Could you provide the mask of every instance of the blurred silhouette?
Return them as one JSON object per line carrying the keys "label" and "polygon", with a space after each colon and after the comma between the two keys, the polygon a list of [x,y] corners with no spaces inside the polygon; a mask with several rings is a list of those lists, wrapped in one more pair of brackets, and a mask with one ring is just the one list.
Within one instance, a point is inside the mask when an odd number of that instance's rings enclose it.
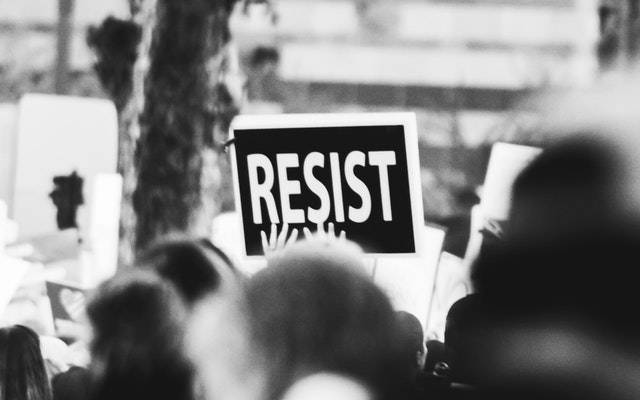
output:
{"label": "blurred silhouette", "polygon": [[424,371],[429,374],[433,373],[436,364],[440,362],[445,361],[445,352],[444,343],[438,340],[433,339],[426,341],[426,353]]}
{"label": "blurred silhouette", "polygon": [[402,371],[395,316],[388,299],[363,272],[362,255],[353,249],[350,242],[302,241],[292,245],[268,261],[268,267],[258,273],[248,282],[247,293],[250,320],[254,339],[268,364],[267,399],[278,399],[296,380],[315,373],[326,372],[342,375],[361,382],[379,398],[394,398],[395,391],[399,388]]}
{"label": "blurred silhouette", "polygon": [[69,176],[54,176],[53,181],[55,188],[49,195],[57,209],[56,219],[57,225],[60,230],[71,228],[77,228],[78,226],[76,219],[77,211],[78,207],[84,204],[83,189],[83,178],[78,175],[74,170]]}
{"label": "blurred silhouette", "polygon": [[173,238],[162,241],[151,247],[140,256],[135,264],[139,267],[149,269],[159,274],[162,278],[166,279],[174,285],[178,293],[190,307],[205,296],[217,290],[225,277],[231,277],[237,274],[237,270],[226,254],[206,239]]}
{"label": "blurred silhouette", "polygon": [[157,400],[192,399],[192,372],[182,353],[182,331],[185,320],[184,306],[172,286],[150,272],[139,271],[131,274],[118,276],[100,286],[95,297],[88,306],[87,313],[93,329],[93,339],[90,346],[92,361],[90,367],[92,381],[91,390],[91,399],[96,400]]}
{"label": "blurred silhouette", "polygon": [[401,345],[401,350],[407,366],[408,374],[412,380],[416,379],[418,374],[423,370],[425,365],[426,351],[424,340],[424,333],[419,320],[412,314],[405,311],[397,311],[396,316],[400,335]]}
{"label": "blurred silhouette", "polygon": [[[481,329],[475,332],[469,346],[460,348],[460,340],[447,337],[447,346],[452,345],[455,352],[454,371],[464,368],[492,397],[545,398],[622,398],[639,393],[629,381],[621,380],[620,371],[639,368],[628,360],[640,355],[640,320],[634,316],[639,298],[635,287],[638,280],[637,253],[640,243],[640,226],[637,215],[625,209],[622,187],[625,171],[615,147],[604,139],[571,138],[550,147],[524,170],[514,184],[511,213],[503,240],[489,242],[483,247],[472,274],[474,285],[481,297],[465,300],[451,311],[460,324],[475,325]],[[605,367],[604,361],[614,363]]]}
{"label": "blurred silhouette", "polygon": [[482,353],[486,350],[485,340],[491,337],[490,330],[495,322],[490,316],[487,308],[480,295],[474,294],[462,298],[453,304],[447,315],[445,334],[445,356],[447,365],[450,369],[447,373],[447,378],[454,382],[468,384],[476,384],[481,383],[483,371],[489,366],[485,360],[491,355]]}
{"label": "blurred silhouette", "polygon": [[90,398],[90,375],[88,370],[84,368],[76,366],[72,366],[68,370],[53,377],[51,383],[53,395],[53,400],[86,400]]}
{"label": "blurred silhouette", "polygon": [[51,394],[43,358],[41,353],[39,337],[35,332],[28,328],[20,325],[14,325],[0,329],[0,399],[5,400],[51,400]]}
{"label": "blurred silhouette", "polygon": [[408,398],[419,398],[425,396],[425,375],[424,370],[426,354],[426,349],[424,339],[424,334],[421,323],[413,314],[403,311],[396,311],[396,317],[398,326],[398,337],[400,348],[400,353],[404,374],[403,378],[405,387],[401,392],[403,397]]}

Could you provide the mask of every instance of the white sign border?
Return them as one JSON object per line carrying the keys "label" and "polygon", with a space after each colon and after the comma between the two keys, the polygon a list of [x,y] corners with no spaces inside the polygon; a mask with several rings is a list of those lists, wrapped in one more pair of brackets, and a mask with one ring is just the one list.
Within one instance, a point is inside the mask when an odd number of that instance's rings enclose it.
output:
{"label": "white sign border", "polygon": [[409,182],[411,209],[415,250],[415,253],[367,253],[366,255],[372,257],[415,257],[422,254],[421,243],[422,232],[425,222],[423,209],[416,116],[413,112],[394,112],[390,113],[337,113],[315,114],[281,114],[259,115],[239,115],[234,118],[229,129],[229,146],[236,210],[239,219],[242,241],[243,256],[247,259],[261,259],[265,256],[251,256],[247,254],[244,232],[243,216],[239,185],[234,137],[234,130],[301,128],[367,126],[387,126],[402,125],[404,133],[407,168]]}

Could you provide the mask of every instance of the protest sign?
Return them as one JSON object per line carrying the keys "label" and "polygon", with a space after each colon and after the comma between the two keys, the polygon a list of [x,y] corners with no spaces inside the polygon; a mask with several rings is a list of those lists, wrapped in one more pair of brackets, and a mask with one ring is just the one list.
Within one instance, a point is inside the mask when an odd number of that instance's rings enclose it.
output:
{"label": "protest sign", "polygon": [[93,202],[89,205],[90,213],[90,228],[88,234],[90,248],[89,265],[85,265],[88,274],[86,283],[92,286],[96,286],[103,281],[110,278],[115,274],[117,267],[120,213],[122,190],[122,177],[118,174],[98,174],[95,178],[93,188]]}
{"label": "protest sign", "polygon": [[534,159],[541,153],[541,149],[534,147],[503,143],[497,143],[493,145],[482,192],[482,198],[481,205],[482,213],[485,218],[497,220],[506,220],[510,209],[512,185],[521,171]]}
{"label": "protest sign", "polygon": [[478,254],[482,244],[482,235],[480,231],[489,227],[494,231],[501,232],[503,223],[508,219],[512,197],[512,187],[520,172],[525,168],[543,151],[539,148],[505,143],[495,143],[492,148],[481,196],[481,203],[472,210],[471,232],[464,259],[465,264],[471,264]]}
{"label": "protest sign", "polygon": [[[402,259],[387,257],[376,260],[373,275],[374,280],[386,293],[395,309],[409,312],[418,318],[424,330],[428,329],[427,320],[435,282],[436,274],[445,236],[445,230],[434,226],[424,226],[422,238],[422,253],[420,257],[409,259]],[[401,263],[404,267],[396,268]]]}
{"label": "protest sign", "polygon": [[78,323],[85,311],[86,301],[86,297],[85,290],[77,286],[71,284],[48,281],[46,283],[47,291],[56,328],[59,330],[61,324],[70,323]]}
{"label": "protest sign", "polygon": [[117,160],[117,114],[113,103],[108,100],[37,94],[27,94],[20,100],[17,124],[17,149],[15,161],[15,183],[10,216],[19,224],[21,237],[27,238],[68,228],[79,228],[82,236],[89,228],[89,213],[86,206],[92,203],[92,189],[96,175],[103,173],[115,173]]}
{"label": "protest sign", "polygon": [[434,285],[429,305],[428,326],[425,336],[429,339],[436,339],[444,342],[444,335],[447,315],[451,307],[455,302],[471,293],[471,284],[469,274],[469,265],[464,263],[462,259],[444,251],[440,256]]}
{"label": "protest sign", "polygon": [[344,231],[347,238],[360,244],[367,253],[378,255],[413,255],[419,252],[421,231],[424,224],[421,195],[415,115],[411,113],[391,113],[387,114],[315,114],[240,116],[233,121],[231,128],[231,154],[235,188],[236,205],[241,214],[245,255],[262,256],[261,232],[269,233],[272,224],[282,227],[285,223],[301,232],[304,227],[315,230],[317,224],[333,223],[337,231]]}

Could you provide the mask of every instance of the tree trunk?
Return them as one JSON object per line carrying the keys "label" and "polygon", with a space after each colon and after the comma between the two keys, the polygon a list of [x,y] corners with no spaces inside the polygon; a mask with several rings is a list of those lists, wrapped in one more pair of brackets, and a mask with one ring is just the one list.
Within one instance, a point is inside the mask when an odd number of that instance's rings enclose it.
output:
{"label": "tree trunk", "polygon": [[222,97],[225,93],[220,81],[224,67],[226,48],[230,38],[228,23],[233,0],[157,0],[156,21],[152,36],[148,71],[145,83],[145,101],[136,156],[138,178],[133,200],[137,220],[135,244],[138,250],[143,249],[159,237],[175,232],[205,236],[209,230],[212,218],[219,208],[216,199],[221,175],[218,165],[223,161],[216,132],[224,125]]}
{"label": "tree trunk", "polygon": [[133,264],[135,253],[136,214],[134,207],[133,198],[137,182],[137,174],[135,157],[137,144],[140,134],[140,116],[144,107],[144,85],[147,69],[153,29],[155,18],[156,0],[134,0],[130,1],[132,19],[137,26],[141,27],[141,39],[138,45],[137,57],[133,67],[131,93],[126,108],[121,115],[120,120],[121,132],[119,150],[119,172],[123,178],[123,187],[120,220],[120,236],[118,265],[122,268]]}
{"label": "tree trunk", "polygon": [[109,16],[99,27],[89,28],[88,42],[96,54],[98,60],[94,67],[103,86],[114,102],[118,113],[118,154],[117,171],[123,178],[122,198],[120,214],[120,223],[118,261],[119,268],[124,268],[132,264],[134,256],[135,222],[135,215],[132,202],[137,177],[135,167],[135,148],[139,135],[139,118],[144,102],[144,92],[143,87],[155,11],[155,0],[130,1],[131,7],[131,20],[120,20]]}

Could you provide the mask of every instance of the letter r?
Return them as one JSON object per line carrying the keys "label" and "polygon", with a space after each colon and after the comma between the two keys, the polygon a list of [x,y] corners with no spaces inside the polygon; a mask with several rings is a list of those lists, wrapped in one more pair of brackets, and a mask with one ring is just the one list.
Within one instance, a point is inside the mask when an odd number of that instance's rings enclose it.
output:
{"label": "letter r", "polygon": [[[247,161],[249,180],[249,186],[253,220],[254,224],[262,224],[262,212],[260,200],[261,198],[265,201],[269,217],[271,223],[279,223],[279,219],[275,200],[271,192],[274,182],[274,172],[270,160],[264,154],[251,154],[247,156]],[[263,169],[265,176],[263,183],[258,182],[258,168]]]}

